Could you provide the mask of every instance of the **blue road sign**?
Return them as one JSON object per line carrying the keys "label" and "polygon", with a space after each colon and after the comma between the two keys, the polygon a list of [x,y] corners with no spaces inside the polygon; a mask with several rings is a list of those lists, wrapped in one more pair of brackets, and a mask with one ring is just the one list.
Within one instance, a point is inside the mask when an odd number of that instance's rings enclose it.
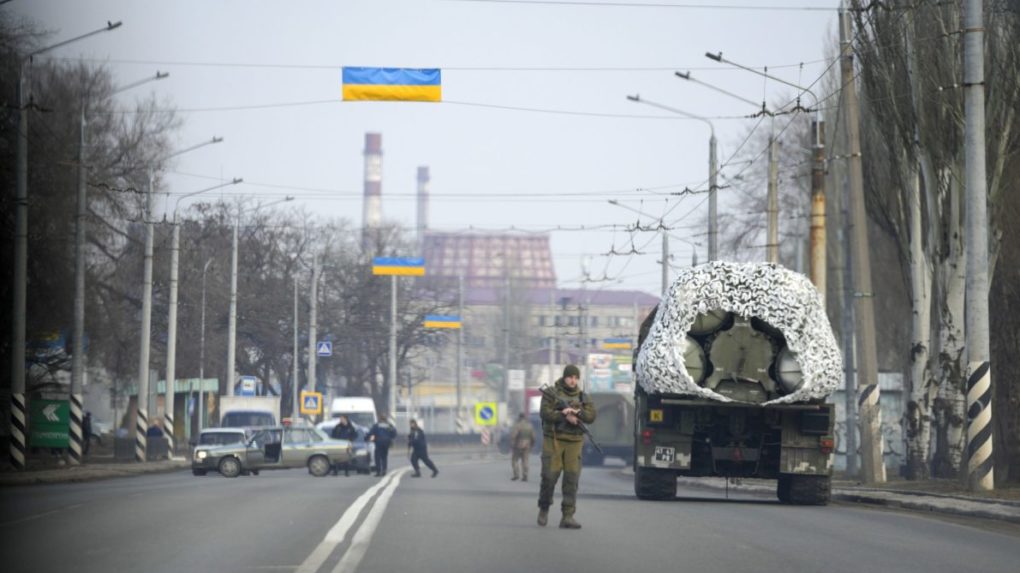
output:
{"label": "blue road sign", "polygon": [[321,357],[328,357],[332,355],[332,341],[317,341],[317,355]]}

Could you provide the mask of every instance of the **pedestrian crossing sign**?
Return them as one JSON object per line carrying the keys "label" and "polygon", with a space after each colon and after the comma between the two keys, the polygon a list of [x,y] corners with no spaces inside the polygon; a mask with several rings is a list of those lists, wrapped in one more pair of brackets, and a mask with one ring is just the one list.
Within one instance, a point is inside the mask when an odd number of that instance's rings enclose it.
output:
{"label": "pedestrian crossing sign", "polygon": [[318,415],[322,413],[322,393],[318,392],[302,391],[300,394],[300,413],[303,414]]}

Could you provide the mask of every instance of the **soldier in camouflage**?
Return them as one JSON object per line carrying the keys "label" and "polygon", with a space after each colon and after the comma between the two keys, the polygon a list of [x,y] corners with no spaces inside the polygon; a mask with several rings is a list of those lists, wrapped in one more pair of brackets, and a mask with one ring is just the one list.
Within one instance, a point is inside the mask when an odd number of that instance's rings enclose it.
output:
{"label": "soldier in camouflage", "polygon": [[577,492],[581,468],[581,457],[584,434],[578,422],[589,424],[595,421],[596,413],[593,405],[579,388],[580,371],[576,365],[566,365],[562,377],[555,384],[551,391],[568,406],[562,409],[555,399],[544,393],[541,405],[541,415],[543,430],[542,471],[540,493],[538,504],[540,510],[537,521],[540,526],[546,526],[548,519],[548,510],[552,503],[556,484],[563,473],[562,498],[562,517],[559,527],[566,529],[580,529],[581,525],[574,519]]}

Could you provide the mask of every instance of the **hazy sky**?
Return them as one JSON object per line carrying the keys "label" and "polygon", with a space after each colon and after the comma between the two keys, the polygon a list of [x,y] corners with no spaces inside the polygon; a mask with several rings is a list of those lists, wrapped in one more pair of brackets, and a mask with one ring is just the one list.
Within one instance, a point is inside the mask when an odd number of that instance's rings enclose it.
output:
{"label": "hazy sky", "polygon": [[[270,200],[288,194],[317,214],[361,220],[364,133],[383,133],[383,219],[414,227],[417,166],[431,167],[431,229],[550,231],[558,280],[563,287],[579,287],[582,260],[587,258],[591,276],[618,279],[588,285],[592,288],[634,288],[655,294],[659,292],[661,238],[653,233],[626,231],[639,216],[607,202],[611,198],[656,216],[668,211],[667,221],[676,227],[671,244],[674,266],[689,265],[693,248],[706,260],[707,195],[671,196],[669,192],[706,187],[708,126],[626,99],[629,93],[714,119],[721,163],[731,155],[753,120],[727,118],[756,112],[751,106],[673,76],[674,70],[691,70],[695,77],[756,101],[794,93],[789,88],[703,57],[708,50],[749,66],[762,66],[794,83],[811,84],[827,67],[825,43],[835,31],[836,0],[765,0],[619,2],[609,5],[514,1],[366,0],[269,1],[265,0],[14,0],[0,8],[30,16],[54,32],[53,43],[119,20],[123,27],[58,50],[52,56],[105,62],[121,85],[164,70],[170,78],[117,96],[128,109],[136,98],[152,91],[176,105],[185,121],[178,143],[182,148],[217,135],[225,142],[180,156],[168,177],[173,192],[185,193],[213,185],[219,178],[244,177],[230,192]],[[340,67],[347,66],[442,68],[443,103],[342,102]],[[632,242],[644,255],[605,255],[631,250]]]}

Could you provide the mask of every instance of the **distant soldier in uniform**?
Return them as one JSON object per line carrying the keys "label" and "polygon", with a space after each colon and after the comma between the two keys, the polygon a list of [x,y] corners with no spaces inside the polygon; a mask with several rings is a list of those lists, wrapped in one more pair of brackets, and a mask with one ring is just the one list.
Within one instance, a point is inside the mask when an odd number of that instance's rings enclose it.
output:
{"label": "distant soldier in uniform", "polygon": [[387,421],[385,414],[380,414],[378,422],[372,426],[368,434],[368,439],[375,443],[376,470],[376,476],[382,476],[387,473],[388,465],[388,453],[390,446],[397,435],[397,431],[395,427]]}
{"label": "distant soldier in uniform", "polygon": [[518,418],[517,423],[513,426],[510,437],[510,442],[512,450],[512,470],[513,474],[512,481],[516,481],[520,478],[523,481],[528,481],[529,456],[535,440],[534,431],[525,414],[521,413]]}
{"label": "distant soldier in uniform", "polygon": [[431,477],[435,478],[439,472],[435,465],[428,456],[427,449],[427,443],[424,431],[420,428],[415,420],[410,420],[410,432],[408,438],[408,447],[410,455],[410,460],[415,473],[410,476],[416,478],[421,476],[418,462],[421,461],[432,471]]}
{"label": "distant soldier in uniform", "polygon": [[581,469],[581,457],[584,433],[578,424],[582,422],[586,424],[594,422],[596,415],[594,406],[579,388],[580,371],[576,365],[567,365],[564,369],[562,378],[557,380],[551,391],[555,398],[544,392],[541,404],[541,416],[543,428],[542,472],[537,523],[541,526],[547,525],[549,508],[552,503],[556,484],[563,472],[562,499],[562,518],[558,527],[566,529],[580,529],[581,525],[573,518],[576,508],[576,497]]}

